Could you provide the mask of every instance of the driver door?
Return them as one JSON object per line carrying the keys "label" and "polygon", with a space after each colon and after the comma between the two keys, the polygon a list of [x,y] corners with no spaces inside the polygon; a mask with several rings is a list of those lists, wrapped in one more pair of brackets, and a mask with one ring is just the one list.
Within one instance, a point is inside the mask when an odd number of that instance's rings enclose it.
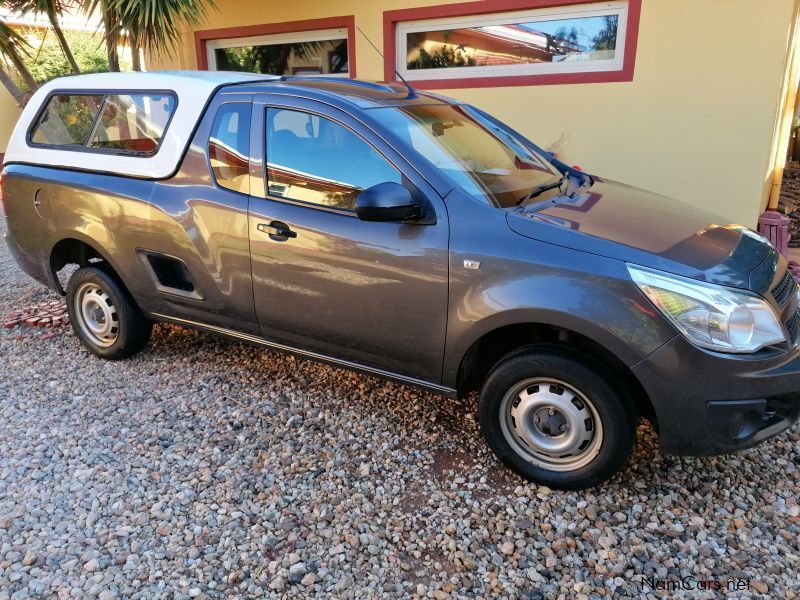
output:
{"label": "driver door", "polygon": [[[440,382],[446,326],[448,294],[448,224],[444,206],[434,190],[393,149],[356,119],[330,106],[305,99],[277,95],[262,97],[253,107],[253,156],[265,157],[249,202],[249,228],[255,307],[263,338],[340,361],[436,384]],[[361,221],[354,212],[355,200],[361,190],[389,180],[406,186],[419,201],[429,204],[431,218],[424,224]]]}

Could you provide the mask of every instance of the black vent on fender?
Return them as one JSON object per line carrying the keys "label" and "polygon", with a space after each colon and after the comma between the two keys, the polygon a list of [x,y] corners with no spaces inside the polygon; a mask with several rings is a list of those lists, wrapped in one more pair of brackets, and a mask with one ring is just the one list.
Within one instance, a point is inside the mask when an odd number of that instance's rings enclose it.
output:
{"label": "black vent on fender", "polygon": [[137,253],[144,268],[154,286],[159,292],[186,297],[196,300],[203,300],[204,296],[195,283],[186,264],[178,258],[150,250],[138,249]]}
{"label": "black vent on fender", "polygon": [[178,260],[161,255],[148,254],[147,258],[159,282],[162,286],[179,290],[185,292],[191,292],[195,290],[195,286],[189,277],[184,264]]}

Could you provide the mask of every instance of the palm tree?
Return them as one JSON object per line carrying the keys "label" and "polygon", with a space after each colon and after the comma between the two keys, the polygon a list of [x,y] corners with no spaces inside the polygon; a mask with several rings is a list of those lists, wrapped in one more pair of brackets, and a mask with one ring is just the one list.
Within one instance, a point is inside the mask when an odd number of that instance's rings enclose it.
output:
{"label": "palm tree", "polygon": [[592,39],[595,50],[615,50],[617,45],[618,15],[608,15],[603,17],[604,21],[604,28]]}
{"label": "palm tree", "polygon": [[16,101],[18,105],[22,105],[24,101],[25,95],[9,74],[0,66],[0,81],[7,90]]}
{"label": "palm tree", "polygon": [[109,5],[108,0],[78,0],[79,5],[86,15],[90,15],[99,9],[101,14],[104,32],[104,40],[108,62],[109,71],[116,72],[120,71],[119,55],[117,49],[121,36],[120,20],[118,15]]}
{"label": "palm tree", "polygon": [[79,67],[59,23],[59,18],[72,3],[67,0],[10,0],[5,3],[13,10],[22,14],[30,13],[46,15],[57,38],[60,46],[70,66],[73,73],[77,74],[81,72]]}
{"label": "palm tree", "polygon": [[[133,55],[133,68],[139,71],[139,52],[143,50],[153,52],[170,54],[175,51],[181,38],[181,31],[184,26],[193,27],[201,24],[205,20],[207,8],[217,8],[213,0],[94,0],[100,2],[102,9],[117,18],[117,27],[111,34],[116,41],[120,40],[123,32],[127,36]],[[107,36],[110,30],[106,27]]]}
{"label": "palm tree", "polygon": [[[0,20],[0,56],[13,66],[22,78],[31,93],[38,89],[38,85],[24,63],[24,57],[28,55],[28,42],[19,33]],[[0,67],[0,81],[20,105],[24,104],[25,94],[13,80],[4,68]]]}
{"label": "palm tree", "polygon": [[109,71],[116,72],[120,72],[120,64],[118,50],[118,46],[120,37],[120,30],[119,17],[110,7],[106,6],[106,2],[102,0],[94,0],[94,4],[100,4],[101,6],[105,34],[104,38],[106,47],[109,67]]}

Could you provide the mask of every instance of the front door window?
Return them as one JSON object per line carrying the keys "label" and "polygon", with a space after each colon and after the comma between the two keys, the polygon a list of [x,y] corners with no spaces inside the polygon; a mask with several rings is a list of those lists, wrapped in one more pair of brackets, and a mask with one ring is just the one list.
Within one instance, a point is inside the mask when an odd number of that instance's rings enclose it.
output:
{"label": "front door window", "polygon": [[285,109],[269,108],[267,112],[266,153],[268,194],[274,196],[341,209],[352,210],[359,193],[368,187],[385,182],[401,182],[400,173],[366,141],[352,131],[329,119],[305,112]]}

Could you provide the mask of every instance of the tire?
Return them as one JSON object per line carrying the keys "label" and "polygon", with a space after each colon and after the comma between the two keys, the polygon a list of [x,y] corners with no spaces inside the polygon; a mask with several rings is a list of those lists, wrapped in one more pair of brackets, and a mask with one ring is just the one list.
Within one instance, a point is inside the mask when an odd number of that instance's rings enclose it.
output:
{"label": "tire", "polygon": [[624,466],[628,459],[635,439],[635,422],[632,409],[626,398],[614,389],[609,380],[601,375],[601,368],[588,359],[558,347],[533,345],[522,348],[505,356],[491,370],[482,387],[479,406],[479,420],[482,433],[488,444],[502,462],[527,480],[558,489],[582,489],[602,483]]}
{"label": "tire", "polygon": [[108,360],[119,360],[127,358],[143,349],[149,341],[153,324],[145,318],[127,291],[110,268],[99,263],[91,266],[78,268],[71,276],[66,291],[68,312],[73,330],[84,346],[95,355]]}

